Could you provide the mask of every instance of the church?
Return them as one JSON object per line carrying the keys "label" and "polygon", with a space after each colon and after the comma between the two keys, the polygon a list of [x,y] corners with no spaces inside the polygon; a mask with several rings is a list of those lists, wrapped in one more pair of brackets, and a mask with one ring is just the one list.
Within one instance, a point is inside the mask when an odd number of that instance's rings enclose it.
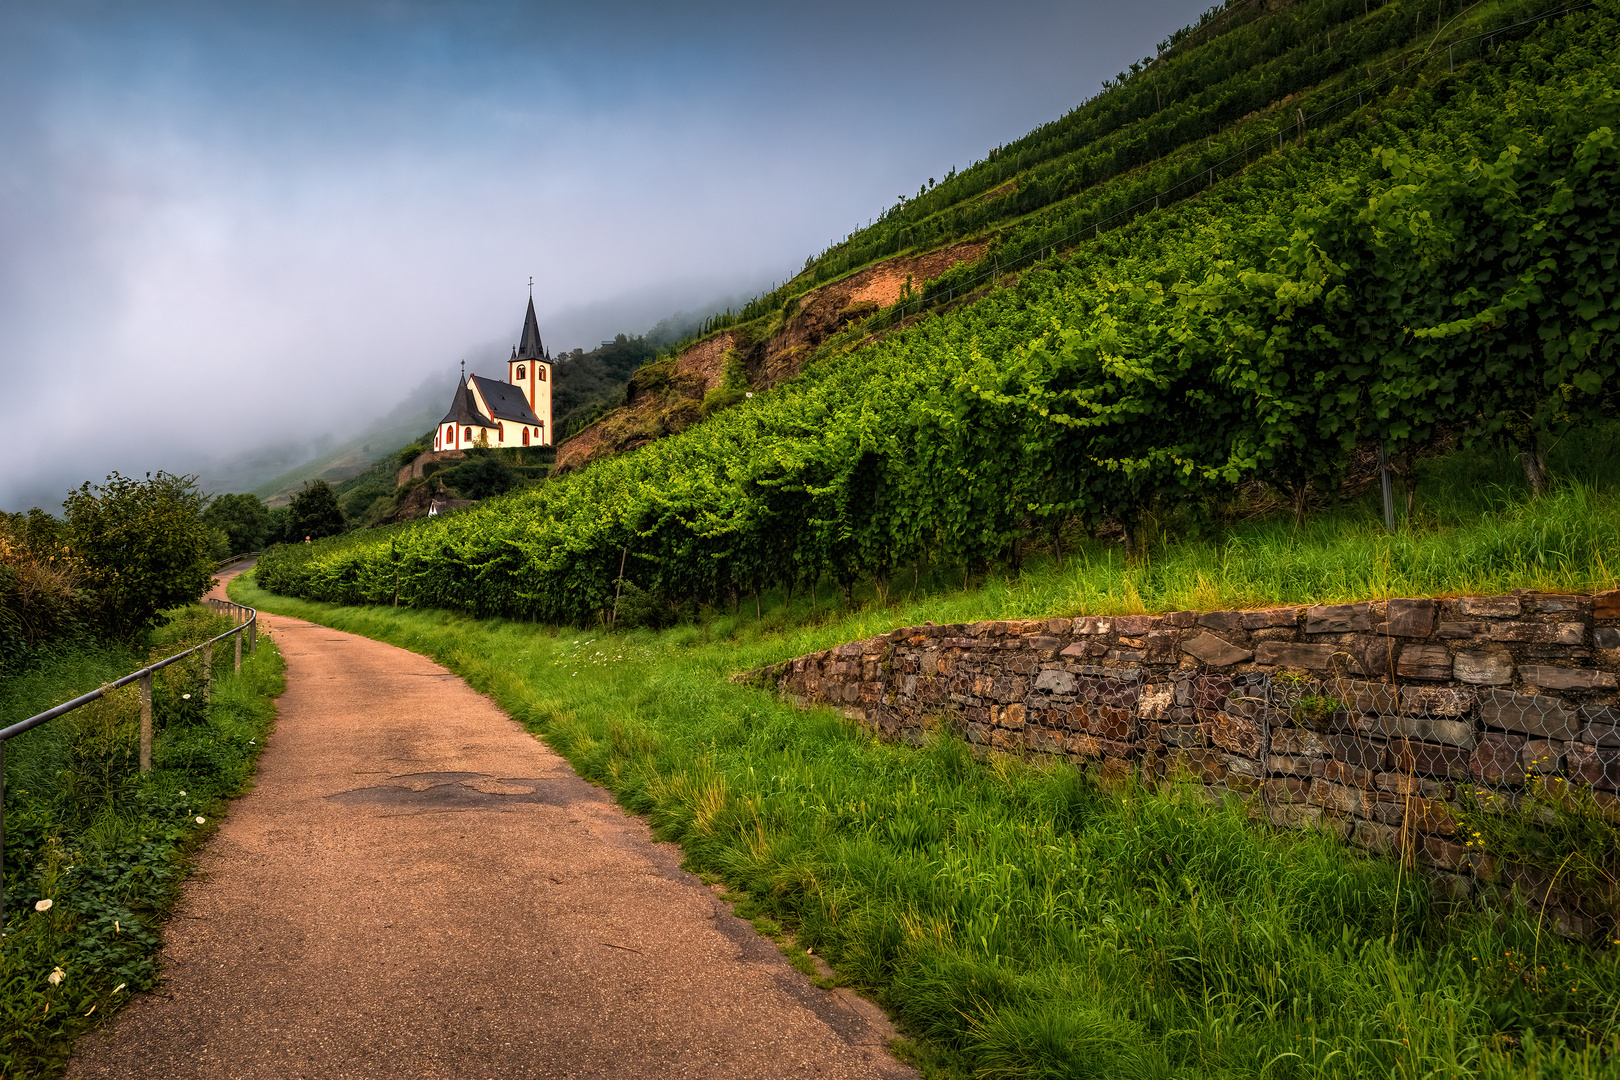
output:
{"label": "church", "polygon": [[439,423],[434,436],[433,451],[464,450],[473,447],[504,448],[552,445],[551,382],[554,364],[542,345],[531,295],[519,344],[513,348],[505,382],[472,374],[457,389],[449,410]]}

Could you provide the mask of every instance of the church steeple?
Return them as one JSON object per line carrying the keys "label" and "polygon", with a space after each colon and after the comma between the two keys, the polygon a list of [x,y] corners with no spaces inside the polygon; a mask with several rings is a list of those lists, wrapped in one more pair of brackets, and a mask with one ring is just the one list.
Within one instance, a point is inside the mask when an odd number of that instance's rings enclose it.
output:
{"label": "church steeple", "polygon": [[514,360],[542,360],[546,359],[538,328],[532,296],[529,301],[521,337]]}

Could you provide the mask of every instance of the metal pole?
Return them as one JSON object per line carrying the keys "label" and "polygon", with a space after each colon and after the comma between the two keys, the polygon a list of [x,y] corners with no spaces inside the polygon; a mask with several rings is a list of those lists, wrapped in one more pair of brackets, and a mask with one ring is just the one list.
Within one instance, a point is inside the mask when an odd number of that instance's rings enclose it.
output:
{"label": "metal pole", "polygon": [[153,709],[152,674],[148,672],[139,679],[141,708],[139,743],[139,769],[142,775],[151,771],[153,732]]}
{"label": "metal pole", "polygon": [[1386,531],[1392,535],[1395,531],[1395,525],[1392,486],[1388,462],[1387,447],[1385,443],[1381,442],[1379,448],[1379,456],[1382,484],[1383,502]]}

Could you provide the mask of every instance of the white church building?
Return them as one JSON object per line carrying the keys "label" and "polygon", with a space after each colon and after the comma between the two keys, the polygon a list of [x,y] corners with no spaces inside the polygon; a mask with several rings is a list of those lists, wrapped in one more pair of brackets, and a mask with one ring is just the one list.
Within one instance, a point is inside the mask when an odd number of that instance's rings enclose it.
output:
{"label": "white church building", "polygon": [[503,448],[552,445],[552,360],[541,344],[533,302],[530,298],[519,344],[513,348],[505,382],[470,374],[457,389],[450,408],[435,430],[433,451],[464,450],[473,447]]}

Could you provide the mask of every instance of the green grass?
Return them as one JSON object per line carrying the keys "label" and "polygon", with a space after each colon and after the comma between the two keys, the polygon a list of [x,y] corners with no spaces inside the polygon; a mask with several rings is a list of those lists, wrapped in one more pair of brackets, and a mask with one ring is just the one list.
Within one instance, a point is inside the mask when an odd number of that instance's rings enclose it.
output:
{"label": "green grass", "polygon": [[1436,904],[1421,880],[1318,834],[1274,834],[1191,790],[1104,789],[1074,769],[976,758],[947,737],[916,750],[880,744],[829,710],[798,711],[734,680],[736,673],[906,624],[1076,613],[1358,599],[1373,596],[1609,586],[1620,508],[1596,475],[1571,476],[1555,496],[1530,504],[1513,501],[1511,474],[1477,458],[1431,462],[1422,517],[1395,538],[1384,537],[1365,501],[1297,529],[1265,520],[1235,527],[1219,543],[1162,544],[1145,567],[1126,567],[1097,544],[966,591],[925,573],[912,599],[904,574],[893,581],[886,606],[870,598],[851,611],[769,596],[762,615],[721,613],[667,630],[608,633],[394,608],[347,608],[268,595],[243,578],[231,586],[237,600],[378,638],[433,656],[465,677],[685,851],[689,868],[727,882],[743,913],[827,959],[840,980],[885,1003],[909,1037],[902,1052],[930,1075],[1000,1077],[1620,1077],[1620,949],[1578,947],[1542,932],[1532,912],[1488,913]]}
{"label": "green grass", "polygon": [[[209,835],[228,798],[245,790],[282,686],[283,663],[274,646],[262,638],[256,652],[244,656],[242,674],[231,674],[231,650],[218,650],[212,702],[203,706],[201,663],[179,662],[154,676],[154,768],[144,777],[137,772],[138,690],[134,684],[5,743],[5,939],[0,964],[0,1074],[9,1080],[58,1075],[76,1038],[156,981],[158,928],[187,870],[186,855]],[[136,669],[146,658],[123,648],[81,647],[7,682],[0,723],[12,723]],[[228,627],[228,621],[201,608],[181,609],[171,623],[154,634],[152,657],[168,656]]]}

